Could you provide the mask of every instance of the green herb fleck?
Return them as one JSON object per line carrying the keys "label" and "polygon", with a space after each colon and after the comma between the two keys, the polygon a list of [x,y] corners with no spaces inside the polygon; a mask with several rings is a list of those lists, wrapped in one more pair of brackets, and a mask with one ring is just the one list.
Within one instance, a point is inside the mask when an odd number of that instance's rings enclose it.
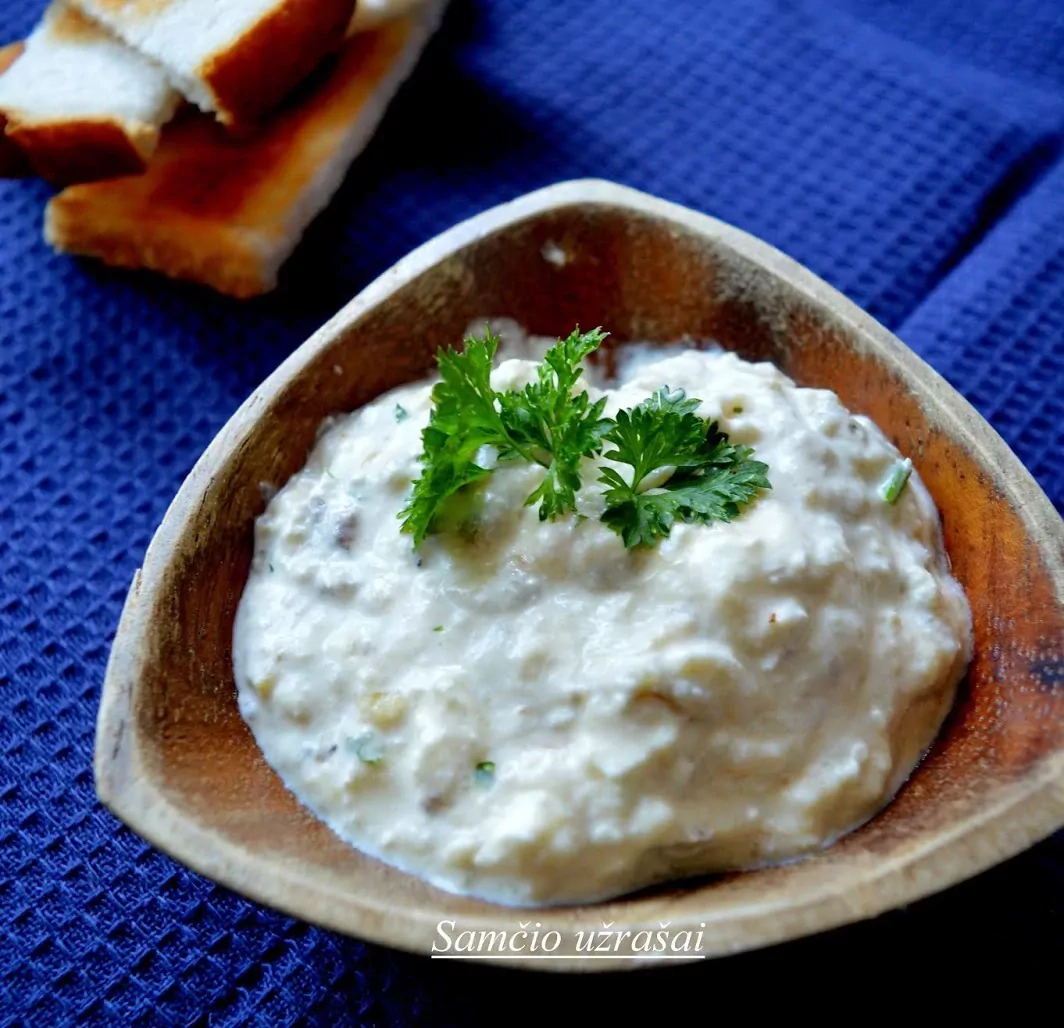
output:
{"label": "green herb fleck", "polygon": [[885,502],[892,505],[896,504],[906,486],[912,472],[913,467],[911,459],[907,458],[897,462],[892,469],[890,474],[880,487],[880,494]]}
{"label": "green herb fleck", "polygon": [[[607,486],[603,522],[622,537],[625,547],[652,546],[660,539],[668,536],[676,520],[706,524],[712,521],[730,521],[763,489],[770,488],[766,464],[752,459],[752,448],[732,444],[715,422],[707,424],[695,412],[702,401],[664,387],[633,410],[619,412],[614,426],[604,438],[615,446],[603,457],[632,467],[631,482],[627,482],[614,468],[603,468],[599,480]],[[664,484],[653,489],[643,485],[650,474],[664,470],[670,475]]]}
{"label": "green herb fleck", "polygon": [[271,563],[268,564],[269,570],[272,574],[275,570],[274,565]]}
{"label": "green herb fleck", "polygon": [[401,422],[409,417],[407,410],[401,405],[397,403],[394,409],[395,422]]}
{"label": "green herb fleck", "polygon": [[381,763],[384,758],[384,745],[378,736],[372,732],[368,732],[356,738],[349,737],[346,741],[346,748],[365,764],[374,765]]}
{"label": "green herb fleck", "polygon": [[474,776],[477,784],[484,786],[490,785],[494,782],[496,765],[493,761],[482,761],[475,766]]}
{"label": "green herb fleck", "polygon": [[433,627],[433,632],[440,632],[444,631],[444,627],[441,623],[441,625],[437,625]]}
{"label": "green herb fleck", "polygon": [[744,409],[742,406],[737,405],[733,407],[732,414],[737,415],[742,414]]}

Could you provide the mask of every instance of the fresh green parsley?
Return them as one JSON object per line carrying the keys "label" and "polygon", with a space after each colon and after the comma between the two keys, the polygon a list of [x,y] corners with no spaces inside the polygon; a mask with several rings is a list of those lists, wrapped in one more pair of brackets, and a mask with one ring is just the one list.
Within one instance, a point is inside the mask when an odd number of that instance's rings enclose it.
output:
{"label": "fresh green parsley", "polygon": [[602,456],[632,469],[629,481],[614,468],[601,468],[600,480],[606,487],[602,521],[622,538],[626,547],[651,546],[669,534],[676,520],[701,523],[732,520],[763,489],[770,488],[765,464],[753,459],[750,447],[731,444],[726,434],[696,415],[701,401],[664,387],[634,409],[619,412],[616,419],[604,418],[605,397],[593,403],[585,389],[577,392],[584,359],[601,345],[607,334],[598,328],[584,334],[578,329],[549,349],[537,370],[537,380],[520,390],[497,392],[489,381],[499,338],[488,328],[483,337],[466,339],[463,351],[439,349],[437,356],[440,380],[433,389],[429,423],[422,433],[421,473],[401,514],[402,531],[413,536],[415,549],[434,530],[449,500],[493,471],[480,452],[489,447],[498,462],[522,460],[545,467],[544,477],[524,504],[539,507],[539,520],[552,520],[575,511],[583,461],[601,454],[607,442],[614,447]]}
{"label": "fresh green parsley", "polygon": [[907,458],[897,462],[892,469],[890,474],[880,488],[880,493],[885,502],[891,505],[896,504],[906,486],[911,474],[913,467],[911,459]]}
{"label": "fresh green parsley", "polygon": [[474,775],[477,784],[484,786],[492,784],[495,776],[495,763],[491,761],[482,761],[477,764],[475,768]]}
{"label": "fresh green parsley", "polygon": [[598,329],[582,334],[578,327],[570,336],[549,349],[537,370],[538,380],[519,392],[511,391],[499,395],[502,420],[510,437],[515,442],[514,453],[499,452],[502,458],[529,453],[548,469],[540,485],[525,501],[527,507],[539,503],[539,520],[552,520],[576,508],[576,491],[581,487],[580,462],[601,452],[603,436],[612,423],[602,417],[606,401],[604,397],[592,404],[586,391],[573,392],[583,372],[582,361],[601,345],[607,334]]}
{"label": "fresh green parsley", "polygon": [[490,384],[491,365],[500,339],[489,328],[483,338],[468,338],[463,352],[443,348],[436,354],[441,379],[433,389],[429,424],[423,432],[422,470],[407,506],[400,514],[403,532],[413,535],[416,548],[430,531],[445,502],[458,491],[491,473],[491,469],[476,462],[482,447],[493,447],[500,462],[522,459],[547,469],[542,482],[525,501],[529,507],[538,503],[540,520],[552,520],[575,508],[576,491],[580,488],[579,462],[602,451],[602,437],[612,424],[602,417],[605,399],[592,404],[586,391],[575,393],[583,359],[600,345],[606,334],[597,329],[583,334],[578,329],[550,349],[538,369],[538,380],[520,391],[498,392]]}
{"label": "fresh green parsley", "polygon": [[632,410],[619,412],[614,426],[604,438],[615,447],[605,453],[603,458],[632,467],[630,482],[610,466],[601,469],[600,480],[606,486],[603,522],[622,537],[626,547],[651,546],[669,534],[676,520],[706,524],[715,520],[729,522],[763,489],[770,488],[766,464],[752,459],[752,448],[732,444],[715,422],[708,424],[694,413],[702,401],[665,387]]}
{"label": "fresh green parsley", "polygon": [[401,404],[396,404],[394,410],[394,418],[397,423],[406,420],[409,416],[408,412]]}

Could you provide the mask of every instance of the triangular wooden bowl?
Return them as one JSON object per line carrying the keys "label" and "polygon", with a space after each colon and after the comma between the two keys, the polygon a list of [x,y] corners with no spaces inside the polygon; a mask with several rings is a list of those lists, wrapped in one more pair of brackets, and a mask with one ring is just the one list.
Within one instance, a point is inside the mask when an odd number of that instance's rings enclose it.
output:
{"label": "triangular wooden bowl", "polygon": [[348,848],[297,803],[267,766],[237,711],[230,655],[232,623],[251,557],[253,519],[264,509],[261,482],[282,483],[303,464],[321,419],[432,371],[436,346],[456,343],[475,318],[509,316],[539,335],[565,334],[576,324],[605,326],[617,339],[713,339],[749,358],[774,360],[799,383],[831,388],[851,410],[869,415],[915,463],[942,512],[947,549],[974,611],[975,656],[954,711],[933,750],[892,804],[870,824],[818,855],[787,866],[672,885],[600,905],[538,911],[533,918],[564,936],[555,960],[517,962],[557,971],[649,966],[657,961],[576,959],[572,947],[578,930],[705,927],[703,953],[713,955],[765,945],[877,914],[967,878],[1028,846],[1064,822],[1064,525],[1017,457],[963,398],[883,327],[807,270],[764,243],[718,221],[607,182],[580,181],[550,187],[484,213],[423,246],[380,277],[292,355],[242,406],[197,463],[166,515],[132,584],[107,669],[97,731],[95,768],[98,796],[127,825],[181,862],[248,897],[333,929],[412,951],[430,952],[442,919],[461,929],[516,931],[529,914],[447,894]]}

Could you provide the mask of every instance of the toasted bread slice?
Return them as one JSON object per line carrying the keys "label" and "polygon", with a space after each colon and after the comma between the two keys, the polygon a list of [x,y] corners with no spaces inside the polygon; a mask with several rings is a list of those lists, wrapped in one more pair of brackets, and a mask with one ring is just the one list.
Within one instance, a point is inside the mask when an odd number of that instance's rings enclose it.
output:
{"label": "toasted bread slice", "polygon": [[177,89],[204,111],[214,112],[225,125],[244,125],[252,123],[273,107],[329,53],[340,44],[354,9],[354,0],[74,0],[80,8],[134,48],[163,65]]}
{"label": "toasted bread slice", "polygon": [[278,271],[312,219],[328,204],[350,165],[372,135],[394,93],[413,66],[442,13],[443,0],[433,0],[416,13],[351,37],[322,76],[281,108],[256,138],[234,139],[209,117],[198,114],[181,115],[166,129],[157,154],[145,175],[70,187],[52,199],[45,213],[45,238],[60,251],[97,257],[116,266],[153,269],[169,276],[197,281],[242,299],[273,289]]}
{"label": "toasted bread slice", "polygon": [[161,126],[172,117],[180,98],[159,66],[123,44],[63,0],[54,0],[27,41],[23,55],[0,80],[0,112],[7,120],[6,132],[42,177],[61,184],[142,172],[158,142]]}
{"label": "toasted bread slice", "polygon": [[[4,114],[0,110],[0,178],[24,177],[32,172],[24,155],[14,142],[5,135],[6,121]],[[20,41],[0,47],[0,78],[23,52],[24,46]]]}

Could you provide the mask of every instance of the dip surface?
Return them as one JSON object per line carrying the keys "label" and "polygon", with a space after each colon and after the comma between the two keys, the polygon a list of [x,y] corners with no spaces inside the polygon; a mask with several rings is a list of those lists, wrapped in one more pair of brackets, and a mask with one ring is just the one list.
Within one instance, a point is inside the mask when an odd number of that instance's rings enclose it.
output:
{"label": "dip surface", "polygon": [[[404,387],[325,425],[306,466],[279,491],[257,523],[254,561],[235,624],[234,664],[241,711],[268,761],[292,792],[347,842],[443,888],[518,906],[592,901],[676,876],[772,863],[821,847],[869,818],[891,798],[934,739],[971,653],[970,613],[942,551],[937,511],[915,472],[895,506],[879,492],[900,454],[868,419],[850,415],[832,392],[797,387],[776,368],[717,352],[636,349],[618,388],[587,390],[608,397],[607,415],[639,403],[663,384],[703,400],[699,411],[768,464],[771,485],[730,524],[678,525],[655,549],[630,551],[597,517],[602,507],[596,471],[589,469],[578,501],[587,518],[544,523],[523,502],[544,473],[538,465],[504,465],[483,482],[446,529],[415,550],[396,519],[421,468],[417,460],[430,408],[430,382]],[[493,372],[497,390],[533,380],[534,361],[510,359]]]}

